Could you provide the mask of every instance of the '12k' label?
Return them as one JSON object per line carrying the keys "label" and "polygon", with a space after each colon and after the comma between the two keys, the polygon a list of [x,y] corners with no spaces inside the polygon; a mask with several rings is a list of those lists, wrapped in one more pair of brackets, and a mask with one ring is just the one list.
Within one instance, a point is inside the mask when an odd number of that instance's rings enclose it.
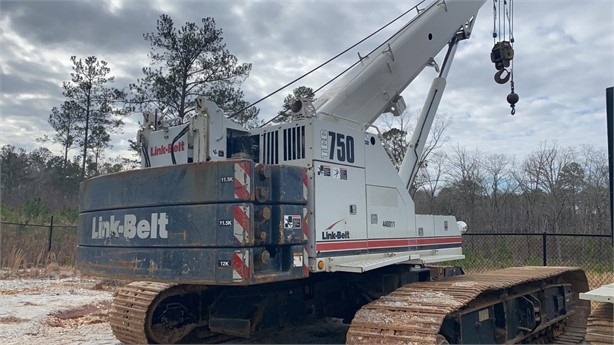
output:
{"label": "'12k' label", "polygon": [[100,239],[114,237],[123,237],[127,239],[132,239],[136,237],[143,239],[150,238],[168,238],[168,231],[166,227],[168,220],[166,213],[151,213],[150,219],[139,219],[135,214],[124,214],[123,219],[112,215],[108,218],[100,216],[92,218],[92,227],[91,229],[92,239]]}

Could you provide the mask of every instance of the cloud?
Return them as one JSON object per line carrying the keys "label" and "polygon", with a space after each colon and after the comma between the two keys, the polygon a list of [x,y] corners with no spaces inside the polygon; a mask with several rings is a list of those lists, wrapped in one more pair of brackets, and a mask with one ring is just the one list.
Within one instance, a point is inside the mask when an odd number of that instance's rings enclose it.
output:
{"label": "cloud", "polygon": [[95,55],[103,53],[108,54],[130,50],[140,50],[146,45],[138,39],[139,35],[148,30],[152,30],[158,13],[144,1],[127,1],[122,3],[121,9],[113,10],[107,2],[97,1],[72,1],[58,0],[56,1],[3,1],[2,8],[2,18],[10,18],[11,28],[26,40],[39,47],[50,48],[59,48],[70,50],[69,44],[74,44],[85,50],[89,50],[88,54]]}
{"label": "cloud", "polygon": [[[70,55],[84,57],[94,55],[109,62],[111,73],[117,77],[114,86],[122,88],[141,77],[141,69],[148,64],[149,46],[141,34],[155,31],[156,21],[162,13],[169,14],[178,25],[208,17],[214,18],[228,48],[242,62],[253,63],[252,71],[243,88],[248,101],[255,101],[320,64],[377,29],[415,4],[393,1],[167,1],[4,1],[0,5],[1,84],[0,113],[4,124],[0,138],[0,145],[10,144],[30,150],[39,146],[33,139],[51,131],[46,121],[52,107],[61,104],[61,83],[70,79]],[[490,152],[527,154],[546,139],[558,139],[561,144],[603,146],[605,142],[605,104],[604,89],[614,83],[614,3],[610,1],[516,1],[514,12],[514,72],[515,90],[520,96],[516,116],[510,116],[506,98],[511,85],[497,85],[493,79],[495,70],[489,56],[492,46],[493,10],[488,2],[480,11],[470,40],[461,42],[450,72],[439,112],[453,115],[453,125],[449,128],[450,148],[457,144]],[[258,105],[265,120],[278,112],[286,94],[301,85],[318,88],[357,59],[359,51],[362,57],[396,30],[402,23],[397,23],[317,72]],[[402,93],[411,112],[420,111],[435,71],[429,67]],[[112,136],[117,152],[127,152],[127,140],[134,137],[141,116],[134,113],[121,135]],[[441,62],[443,52],[436,57]]]}

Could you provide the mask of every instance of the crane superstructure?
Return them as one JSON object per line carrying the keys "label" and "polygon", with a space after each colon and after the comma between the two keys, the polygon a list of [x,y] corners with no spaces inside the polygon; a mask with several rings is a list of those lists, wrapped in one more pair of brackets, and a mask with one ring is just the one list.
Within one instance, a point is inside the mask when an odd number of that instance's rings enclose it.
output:
{"label": "crane superstructure", "polygon": [[[390,317],[390,305],[383,309],[374,304],[381,297],[413,285],[425,294],[449,293],[445,285],[429,285],[431,279],[462,274],[459,267],[428,267],[432,264],[462,258],[461,231],[454,216],[417,215],[408,189],[416,174],[426,139],[440,102],[457,45],[470,36],[477,12],[486,0],[437,0],[428,5],[385,43],[365,57],[314,102],[300,101],[293,106],[291,122],[248,130],[228,119],[216,104],[200,96],[196,101],[196,115],[179,124],[146,112],[137,140],[141,147],[142,169],[96,177],[81,183],[76,264],[85,273],[141,280],[129,284],[118,293],[109,317],[114,334],[125,343],[194,341],[218,341],[220,336],[248,337],[270,327],[293,324],[312,318],[331,316],[352,320],[347,342],[373,341],[372,335],[383,334],[374,320]],[[450,311],[442,310],[437,328],[420,326],[425,341],[487,342],[538,339],[547,330],[561,329],[562,322],[574,317],[581,321],[583,313],[575,309],[577,290],[583,288],[582,272],[572,269],[526,271],[524,280],[509,280],[509,273],[500,274],[497,286],[484,285]],[[437,70],[399,172],[394,168],[377,134],[368,130],[382,113],[402,114],[406,106],[401,94],[426,66]],[[513,287],[517,294],[485,302],[478,293]],[[415,312],[416,325],[420,325],[420,303],[398,302],[406,314]],[[514,321],[506,314],[526,313],[526,324]],[[434,59],[446,45],[448,49],[441,66]],[[386,326],[396,332],[404,327],[402,322]],[[527,286],[537,282],[543,286],[536,290]],[[569,277],[574,283],[560,283]]]}

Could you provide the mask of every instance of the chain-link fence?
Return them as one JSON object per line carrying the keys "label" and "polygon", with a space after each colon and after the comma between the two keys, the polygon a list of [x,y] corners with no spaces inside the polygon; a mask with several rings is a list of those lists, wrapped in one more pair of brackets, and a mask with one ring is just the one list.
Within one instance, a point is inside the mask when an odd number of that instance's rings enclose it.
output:
{"label": "chain-link fence", "polygon": [[[614,281],[614,265],[613,242],[611,235],[550,234],[540,233],[521,234],[515,233],[466,233],[463,237],[463,252],[466,258],[453,264],[463,267],[466,272],[480,272],[513,266],[535,265],[562,266],[573,266],[583,268],[588,276],[591,289]],[[63,265],[74,265],[76,242],[76,225],[54,225],[54,223],[38,225],[0,222],[0,267],[19,268],[40,266],[53,262]]]}
{"label": "chain-link fence", "polygon": [[614,283],[614,265],[613,242],[611,235],[554,234],[540,233],[525,234],[511,233],[468,233],[463,236],[463,251],[466,258],[457,264],[461,266],[468,272],[480,272],[513,266],[522,266],[526,265],[539,266],[573,266],[582,268],[587,275],[591,289],[605,284]]}
{"label": "chain-link fence", "polygon": [[38,267],[54,262],[60,265],[70,265],[74,264],[74,260],[76,244],[76,226],[72,225],[60,225],[54,224],[51,220],[50,224],[43,224],[39,225],[31,224],[24,224],[5,222],[0,222],[0,267],[17,269],[21,268]]}

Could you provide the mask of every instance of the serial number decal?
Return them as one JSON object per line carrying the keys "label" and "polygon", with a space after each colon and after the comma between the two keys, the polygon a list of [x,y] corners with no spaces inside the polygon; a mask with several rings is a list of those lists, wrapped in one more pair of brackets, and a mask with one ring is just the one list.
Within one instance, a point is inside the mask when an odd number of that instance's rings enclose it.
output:
{"label": "serial number decal", "polygon": [[394,228],[395,226],[395,221],[383,221],[382,223],[383,227],[385,227]]}
{"label": "serial number decal", "polygon": [[354,163],[355,159],[355,152],[354,137],[349,135],[344,134],[331,131],[322,130],[321,136],[322,140],[321,146],[323,158],[327,158],[331,160],[336,160],[341,162]]}
{"label": "serial number decal", "polygon": [[231,261],[229,260],[218,260],[218,267],[230,267],[231,265]]}

